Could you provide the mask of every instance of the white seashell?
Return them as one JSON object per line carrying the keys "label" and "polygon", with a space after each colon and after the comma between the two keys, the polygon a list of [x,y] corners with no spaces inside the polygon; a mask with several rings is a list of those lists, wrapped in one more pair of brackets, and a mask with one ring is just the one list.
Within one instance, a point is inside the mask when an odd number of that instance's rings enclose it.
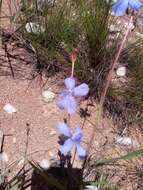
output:
{"label": "white seashell", "polygon": [[85,189],[83,190],[98,190],[100,189],[95,186],[91,185],[87,185]]}
{"label": "white seashell", "polygon": [[126,67],[122,66],[123,67],[119,67],[116,71],[116,74],[121,77],[125,76],[126,74]]}
{"label": "white seashell", "polygon": [[4,111],[6,111],[6,112],[11,114],[17,112],[17,110],[14,106],[9,103],[7,104],[3,107]]}
{"label": "white seashell", "polygon": [[25,26],[26,31],[29,33],[33,33],[37,34],[45,31],[44,29],[40,24],[32,22],[28,22]]}
{"label": "white seashell", "polygon": [[133,142],[131,138],[129,137],[125,137],[119,136],[117,137],[116,138],[116,143],[120,144],[121,145],[129,145],[133,144]]}
{"label": "white seashell", "polygon": [[51,164],[49,160],[45,159],[43,159],[39,164],[42,169],[47,170],[50,168]]}
{"label": "white seashell", "polygon": [[52,101],[55,97],[55,93],[53,93],[53,92],[49,90],[46,90],[42,92],[42,96],[44,101],[47,102],[48,102]]}
{"label": "white seashell", "polygon": [[7,162],[8,162],[8,156],[5,152],[1,152],[3,153],[0,153],[0,161]]}

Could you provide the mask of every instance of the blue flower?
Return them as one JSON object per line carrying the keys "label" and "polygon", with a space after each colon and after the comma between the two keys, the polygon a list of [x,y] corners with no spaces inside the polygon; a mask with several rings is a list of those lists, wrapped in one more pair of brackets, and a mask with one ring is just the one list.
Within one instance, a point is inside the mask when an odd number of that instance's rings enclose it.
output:
{"label": "blue flower", "polygon": [[123,16],[126,12],[128,8],[129,7],[136,11],[138,11],[143,5],[139,0],[117,0],[117,2],[112,6],[112,10],[116,16]]}
{"label": "blue flower", "polygon": [[59,108],[62,109],[66,109],[69,114],[71,114],[75,113],[77,108],[77,104],[75,99],[76,95],[77,97],[80,96],[86,96],[88,94],[89,90],[89,89],[88,85],[84,83],[76,87],[75,86],[75,78],[70,77],[65,79],[65,83],[66,89],[61,92],[60,94],[61,100],[59,100],[58,105]]}
{"label": "blue flower", "polygon": [[79,158],[81,159],[85,158],[86,154],[86,153],[85,149],[81,146],[81,142],[83,137],[83,133],[81,128],[80,127],[76,127],[75,131],[72,135],[69,128],[67,125],[68,124],[63,123],[59,123],[57,126],[58,129],[60,134],[65,136],[66,138],[67,136],[67,141],[66,139],[64,143],[61,147],[60,150],[62,154],[66,156],[68,153],[69,152],[70,152],[74,145],[76,147]]}

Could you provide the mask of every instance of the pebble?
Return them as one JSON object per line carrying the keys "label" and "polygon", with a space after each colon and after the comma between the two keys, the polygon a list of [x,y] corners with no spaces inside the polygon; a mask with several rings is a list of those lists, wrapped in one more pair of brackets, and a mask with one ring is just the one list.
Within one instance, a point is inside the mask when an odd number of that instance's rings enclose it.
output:
{"label": "pebble", "polygon": [[49,134],[49,136],[53,136],[56,135],[56,131],[54,130],[52,130]]}
{"label": "pebble", "polygon": [[120,66],[122,67],[119,67],[116,71],[117,76],[122,77],[126,75],[126,67],[124,66]]}
{"label": "pebble", "polygon": [[3,107],[3,110],[10,114],[17,112],[17,110],[14,106],[9,103],[7,104]]}
{"label": "pebble", "polygon": [[49,160],[45,159],[43,159],[39,164],[42,169],[47,170],[50,168],[51,164]]}
{"label": "pebble", "polygon": [[32,22],[28,22],[27,24],[26,22],[25,28],[28,33],[32,33],[37,34],[45,31],[45,30],[40,24]]}
{"label": "pebble", "polygon": [[133,144],[133,140],[129,137],[124,137],[126,136],[121,137],[123,136],[117,136],[119,137],[115,137],[117,138],[115,139],[117,144],[124,145],[128,145],[126,146],[131,145]]}
{"label": "pebble", "polygon": [[86,185],[84,189],[82,190],[99,190],[99,188],[97,186],[93,185]]}
{"label": "pebble", "polygon": [[55,93],[49,90],[46,90],[42,92],[42,95],[43,101],[48,102],[54,101],[53,100],[55,97]]}

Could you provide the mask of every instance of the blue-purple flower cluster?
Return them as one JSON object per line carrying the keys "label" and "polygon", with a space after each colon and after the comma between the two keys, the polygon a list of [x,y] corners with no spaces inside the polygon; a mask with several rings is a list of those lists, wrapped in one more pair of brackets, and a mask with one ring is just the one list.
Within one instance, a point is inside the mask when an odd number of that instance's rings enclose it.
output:
{"label": "blue-purple flower cluster", "polygon": [[134,10],[134,11],[138,11],[139,9],[143,7],[143,3],[140,2],[140,0],[117,0],[117,2],[112,6],[112,10],[115,15],[117,16],[121,16],[125,15],[126,12],[128,8],[130,8]]}
{"label": "blue-purple flower cluster", "polygon": [[[89,89],[88,85],[84,83],[78,86],[76,86],[76,82],[75,78],[71,77],[68,78],[66,78],[64,82],[65,82],[65,86],[66,88],[59,94],[60,98],[60,99],[57,104],[60,109],[65,109],[70,116],[75,113],[76,113],[77,109],[77,106],[76,97],[80,97],[88,95]],[[72,134],[69,127],[66,123],[62,122],[57,125],[57,129],[58,129],[60,134],[65,136],[66,139],[64,143],[61,147],[60,150],[62,154],[66,156],[71,150],[74,146],[76,148],[79,158],[81,159],[85,158],[86,154],[86,153],[85,149],[81,146],[83,135],[82,129],[78,126],[76,128],[74,133]]]}

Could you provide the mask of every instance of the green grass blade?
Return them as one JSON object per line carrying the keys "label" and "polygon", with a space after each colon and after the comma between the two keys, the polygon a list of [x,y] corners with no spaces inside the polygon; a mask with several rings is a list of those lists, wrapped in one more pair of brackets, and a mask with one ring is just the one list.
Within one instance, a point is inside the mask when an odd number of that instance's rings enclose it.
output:
{"label": "green grass blade", "polygon": [[94,164],[97,166],[105,165],[108,164],[121,160],[127,160],[135,158],[141,156],[143,156],[143,149],[139,149],[141,150],[132,151],[134,152],[129,152],[128,154],[118,157],[109,159],[101,160],[98,161]]}

